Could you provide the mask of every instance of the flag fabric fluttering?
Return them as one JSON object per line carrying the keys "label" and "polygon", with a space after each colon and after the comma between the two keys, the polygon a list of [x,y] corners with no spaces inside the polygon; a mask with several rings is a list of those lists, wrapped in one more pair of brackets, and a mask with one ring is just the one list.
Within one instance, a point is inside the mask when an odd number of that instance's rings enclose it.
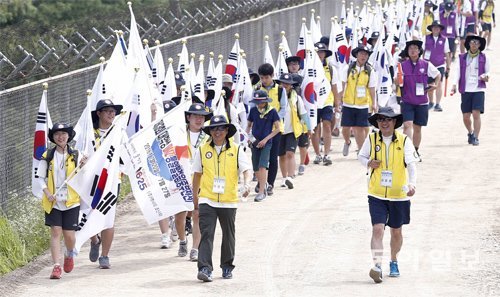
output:
{"label": "flag fabric fluttering", "polygon": [[182,47],[181,52],[179,56],[179,61],[177,69],[177,71],[181,73],[185,80],[185,75],[184,75],[189,64],[189,56],[186,44],[187,42],[187,40],[183,39],[181,41]]}
{"label": "flag fabric fluttering", "polygon": [[287,39],[285,35],[285,31],[281,31],[281,40],[280,47],[284,48],[283,49],[282,53],[284,57],[285,61],[288,57],[292,56],[292,53],[289,46]]}
{"label": "flag fabric fluttering", "polygon": [[38,175],[39,164],[42,159],[43,155],[48,148],[48,131],[52,124],[48,108],[47,101],[47,89],[45,84],[43,91],[37,116],[33,147],[32,179],[32,192],[34,196],[41,199],[43,194],[43,190],[37,181]]}
{"label": "flag fabric fluttering", "polygon": [[160,96],[162,101],[165,101],[170,100],[174,97],[177,96],[177,89],[175,79],[175,75],[172,64],[173,64],[173,59],[169,57],[168,62],[168,66],[163,83],[160,88]]}
{"label": "flag fabric fluttering", "polygon": [[94,131],[91,114],[92,98],[92,91],[89,90],[87,93],[87,104],[85,109],[84,109],[80,118],[75,126],[74,130],[76,134],[75,139],[75,147],[79,152],[85,156],[90,157],[94,153],[95,147],[95,138]]}
{"label": "flag fabric fluttering", "polygon": [[232,48],[227,60],[224,73],[227,74],[231,75],[233,80],[233,83],[237,82],[236,81],[235,77],[238,71],[239,62],[240,58],[240,51],[241,49],[239,43],[239,35],[235,33],[235,41]]}
{"label": "flag fabric fluttering", "polygon": [[264,63],[268,63],[275,66],[273,57],[269,45],[269,37],[267,34],[264,38]]}
{"label": "flag fabric fluttering", "polygon": [[198,70],[196,74],[195,84],[193,86],[193,95],[197,96],[202,102],[205,102],[205,81],[204,60],[204,55],[200,55],[199,58],[199,65]]}
{"label": "flag fabric fluttering", "polygon": [[155,81],[157,87],[161,85],[165,76],[165,65],[162,53],[159,46],[160,43],[157,39],[156,43],[156,47],[154,57],[154,67],[155,71],[153,73],[153,77]]}
{"label": "flag fabric fluttering", "polygon": [[306,46],[305,42],[307,33],[307,28],[305,23],[307,19],[303,18],[302,21],[301,29],[300,30],[297,48],[296,56],[300,57],[302,59],[302,63],[305,58],[306,52]]}
{"label": "flag fabric fluttering", "polygon": [[275,74],[275,79],[278,79],[280,76],[281,75],[285,73],[288,73],[288,68],[285,59],[286,59],[284,54],[283,53],[283,47],[280,46],[278,56],[277,62],[275,67],[274,76]]}
{"label": "flag fabric fluttering", "polygon": [[317,25],[315,17],[315,10],[313,9],[311,9],[311,16],[309,29],[312,37],[313,42],[315,43],[319,42],[322,36],[320,30]]}

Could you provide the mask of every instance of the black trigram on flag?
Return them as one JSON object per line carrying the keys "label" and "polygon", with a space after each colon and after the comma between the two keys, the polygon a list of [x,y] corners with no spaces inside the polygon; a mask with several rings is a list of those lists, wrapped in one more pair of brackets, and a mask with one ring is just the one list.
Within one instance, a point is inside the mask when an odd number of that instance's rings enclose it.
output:
{"label": "black trigram on flag", "polygon": [[108,162],[112,162],[113,157],[115,149],[113,145],[111,145],[109,150],[108,152],[107,159],[110,161]]}
{"label": "black trigram on flag", "polygon": [[315,118],[316,116],[316,109],[309,109],[309,117],[311,118]]}
{"label": "black trigram on flag", "polygon": [[152,70],[152,74],[153,78],[156,78],[157,76],[157,68],[153,68]]}
{"label": "black trigram on flag", "polygon": [[102,91],[101,89],[102,93],[102,94],[106,94],[106,86],[104,82],[102,85]]}
{"label": "black trigram on flag", "polygon": [[201,92],[201,84],[197,83],[199,84],[195,84],[194,87],[194,92],[197,93]]}
{"label": "black trigram on flag", "polygon": [[338,34],[337,34],[335,38],[336,42],[339,42],[344,39],[342,33]]}
{"label": "black trigram on flag", "polygon": [[212,86],[215,86],[217,79],[216,77],[211,77],[210,84],[208,85]]}
{"label": "black trigram on flag", "polygon": [[386,86],[381,86],[379,89],[379,93],[380,95],[384,95],[388,94],[388,87]]}
{"label": "black trigram on flag", "polygon": [[185,72],[185,64],[180,64],[179,69],[180,72],[183,73]]}
{"label": "black trigram on flag", "polygon": [[42,112],[38,112],[37,119],[37,123],[45,124],[47,119],[46,113]]}
{"label": "black trigram on flag", "polygon": [[79,223],[76,231],[80,231],[83,228],[87,221],[87,214],[83,213],[81,219]]}
{"label": "black trigram on flag", "polygon": [[322,96],[327,94],[326,88],[325,87],[321,87],[319,91],[319,96]]}
{"label": "black trigram on flag", "polygon": [[228,55],[228,59],[231,60],[237,60],[238,58],[238,54],[233,52],[232,52]]}
{"label": "black trigram on flag", "polygon": [[163,85],[161,89],[161,95],[164,95],[166,91],[167,87],[166,85]]}
{"label": "black trigram on flag", "polygon": [[288,52],[284,51],[283,50],[283,55],[286,60],[289,56],[288,57]]}
{"label": "black trigram on flag", "polygon": [[240,78],[240,74],[235,74],[233,79],[233,83],[235,84],[238,83],[238,82]]}
{"label": "black trigram on flag", "polygon": [[317,72],[316,69],[308,69],[308,77],[315,77],[317,76]]}
{"label": "black trigram on flag", "polygon": [[304,38],[303,37],[299,37],[299,45],[304,45],[305,43],[304,42]]}
{"label": "black trigram on flag", "polygon": [[114,194],[110,192],[109,191],[100,202],[97,206],[96,209],[102,213],[104,215],[108,214],[107,213],[117,201],[117,196]]}
{"label": "black trigram on flag", "polygon": [[134,94],[133,99],[133,103],[137,103],[135,104],[140,105],[140,94]]}

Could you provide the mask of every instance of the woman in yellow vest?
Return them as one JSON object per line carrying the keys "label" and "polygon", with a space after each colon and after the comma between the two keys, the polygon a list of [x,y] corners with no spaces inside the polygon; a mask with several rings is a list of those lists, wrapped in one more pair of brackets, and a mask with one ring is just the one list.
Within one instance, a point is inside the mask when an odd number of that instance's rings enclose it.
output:
{"label": "woman in yellow vest", "polygon": [[[60,241],[62,235],[66,247],[66,251],[64,257],[64,271],[68,273],[72,271],[74,266],[74,262],[73,258],[76,254],[75,248],[75,232],[78,226],[80,198],[76,192],[70,187],[65,184],[65,180],[70,176],[77,166],[79,153],[67,144],[76,136],[72,126],[62,123],[56,123],[48,133],[49,140],[57,146],[45,152],[40,164],[38,180],[43,190],[42,205],[45,212],[45,224],[51,228],[51,235],[50,246],[51,254],[54,265],[50,277],[52,279],[60,279],[62,273],[60,264],[61,252],[61,246]],[[82,157],[82,166],[84,161]]]}
{"label": "woman in yellow vest", "polygon": [[233,262],[235,254],[235,222],[238,197],[238,184],[239,174],[243,172],[244,180],[244,190],[243,197],[248,196],[250,189],[249,183],[252,178],[252,166],[242,148],[230,140],[236,132],[236,127],[228,122],[224,116],[219,115],[212,117],[208,126],[204,127],[203,131],[211,136],[211,141],[203,145],[197,151],[193,161],[193,188],[194,208],[193,215],[198,215],[201,235],[198,258],[198,271],[197,278],[205,282],[211,282],[213,268],[212,261],[213,243],[218,219],[222,230],[222,239],[220,265],[222,269],[222,277],[226,279],[232,278]]}
{"label": "woman in yellow vest", "polygon": [[379,111],[369,118],[369,122],[380,131],[371,133],[366,139],[358,155],[359,161],[367,167],[369,180],[368,187],[368,200],[372,226],[371,246],[373,259],[375,265],[370,271],[369,276],[377,283],[382,282],[382,273],[381,262],[383,254],[383,240],[384,230],[386,225],[391,228],[391,253],[390,272],[389,276],[396,277],[400,275],[398,267],[397,256],[401,249],[403,240],[402,233],[402,226],[410,222],[410,197],[415,194],[416,180],[417,175],[416,164],[419,159],[410,138],[395,130],[403,124],[403,118],[401,114],[396,114],[391,107],[381,107]]}
{"label": "woman in yellow vest", "polygon": [[487,40],[487,45],[486,49],[489,49],[490,41],[491,43],[491,38],[492,24],[495,25],[494,0],[481,0],[479,6],[479,17],[481,24],[482,31],[481,32],[481,36]]}

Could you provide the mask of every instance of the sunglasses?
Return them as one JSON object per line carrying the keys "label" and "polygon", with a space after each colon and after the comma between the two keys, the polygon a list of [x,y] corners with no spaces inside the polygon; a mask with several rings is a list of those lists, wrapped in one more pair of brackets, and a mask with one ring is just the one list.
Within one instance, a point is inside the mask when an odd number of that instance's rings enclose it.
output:
{"label": "sunglasses", "polygon": [[227,127],[223,126],[217,126],[219,127],[214,127],[210,128],[210,131],[226,131],[227,129]]}
{"label": "sunglasses", "polygon": [[393,118],[389,118],[385,117],[386,118],[377,118],[376,121],[380,123],[383,122],[390,122],[394,119]]}

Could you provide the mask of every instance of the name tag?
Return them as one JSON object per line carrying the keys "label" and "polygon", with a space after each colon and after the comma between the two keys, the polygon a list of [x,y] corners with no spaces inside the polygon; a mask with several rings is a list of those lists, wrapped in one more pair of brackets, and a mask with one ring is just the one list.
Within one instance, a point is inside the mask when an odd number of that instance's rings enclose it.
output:
{"label": "name tag", "polygon": [[453,30],[453,27],[451,26],[447,26],[446,30],[446,34],[452,34]]}
{"label": "name tag", "polygon": [[392,187],[392,171],[382,171],[381,176],[381,186],[386,187]]}
{"label": "name tag", "polygon": [[67,186],[64,186],[60,188],[58,192],[57,190],[56,196],[56,200],[59,201],[64,202],[62,201],[67,201],[68,191]]}
{"label": "name tag", "polygon": [[471,84],[477,84],[478,82],[478,76],[476,75],[472,75],[468,76],[468,82]]}
{"label": "name tag", "polygon": [[225,178],[219,177],[218,178],[214,178],[213,187],[213,192],[219,194],[224,194],[225,188]]}
{"label": "name tag", "polygon": [[357,96],[358,98],[362,98],[366,97],[366,87],[362,86],[357,86],[356,88]]}
{"label": "name tag", "polygon": [[424,58],[425,60],[429,60],[431,55],[431,51],[430,50],[426,50],[424,54]]}
{"label": "name tag", "polygon": [[424,84],[422,83],[416,83],[416,94],[417,96],[421,96],[425,95]]}

